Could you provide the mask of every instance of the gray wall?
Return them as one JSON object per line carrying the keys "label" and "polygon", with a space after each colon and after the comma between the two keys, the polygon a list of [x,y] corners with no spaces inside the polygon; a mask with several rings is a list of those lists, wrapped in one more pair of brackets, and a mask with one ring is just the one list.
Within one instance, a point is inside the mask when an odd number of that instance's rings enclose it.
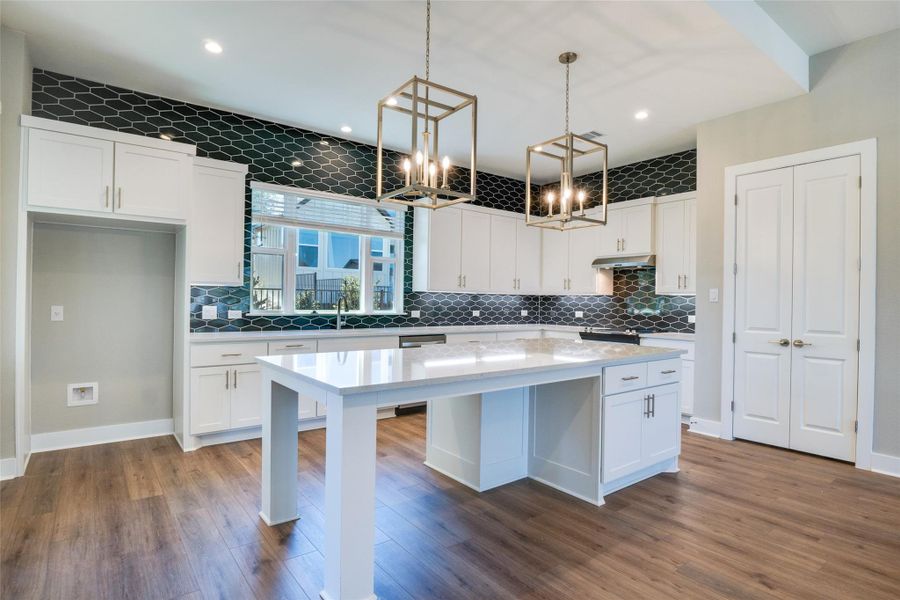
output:
{"label": "gray wall", "polygon": [[900,71],[900,31],[896,30],[813,56],[810,65],[812,91],[806,95],[700,124],[698,128],[698,269],[695,414],[702,418],[720,420],[722,304],[709,303],[707,289],[723,286],[724,167],[874,137],[878,145],[877,312],[875,434],[875,451],[900,457],[900,261]]}
{"label": "gray wall", "polygon": [[19,193],[20,143],[20,129],[18,125],[19,114],[30,114],[32,66],[28,54],[24,36],[18,32],[2,27],[0,31],[0,95],[3,111],[0,117],[0,205],[0,459],[15,456],[15,403],[14,396],[15,374],[15,277]]}
{"label": "gray wall", "polygon": [[[170,234],[59,225],[35,224],[34,234],[32,347],[32,430],[38,433],[168,418],[172,417],[173,339],[175,253],[174,236]],[[66,407],[66,384],[99,381],[99,404],[79,407]],[[64,322],[50,322],[50,305],[64,305]]]}

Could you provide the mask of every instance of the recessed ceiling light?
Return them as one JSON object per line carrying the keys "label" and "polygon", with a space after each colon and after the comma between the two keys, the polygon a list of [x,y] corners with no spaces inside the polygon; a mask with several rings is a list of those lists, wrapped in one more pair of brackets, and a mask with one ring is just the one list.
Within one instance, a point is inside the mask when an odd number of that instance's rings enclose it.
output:
{"label": "recessed ceiling light", "polygon": [[204,44],[204,48],[209,52],[213,54],[222,54],[223,50],[222,46],[217,42],[213,40],[206,40]]}
{"label": "recessed ceiling light", "polygon": [[536,152],[542,152],[543,148],[541,145],[537,145],[539,146],[535,146],[533,150]]}
{"label": "recessed ceiling light", "polygon": [[647,119],[649,115],[648,111],[644,110],[639,110],[641,111],[636,112],[634,116],[635,119],[639,120],[643,120]]}
{"label": "recessed ceiling light", "polygon": [[352,132],[352,128],[350,126],[346,125],[342,125],[340,128],[341,132],[346,133],[350,133]]}
{"label": "recessed ceiling light", "polygon": [[291,164],[294,167],[298,167],[303,165],[303,162],[300,160],[296,159],[292,161]]}
{"label": "recessed ceiling light", "polygon": [[166,133],[160,133],[159,136],[162,139],[167,141],[171,141],[174,137],[170,134]]}
{"label": "recessed ceiling light", "polygon": [[390,106],[396,106],[397,104],[397,100],[394,96],[390,97],[386,100],[386,104]]}

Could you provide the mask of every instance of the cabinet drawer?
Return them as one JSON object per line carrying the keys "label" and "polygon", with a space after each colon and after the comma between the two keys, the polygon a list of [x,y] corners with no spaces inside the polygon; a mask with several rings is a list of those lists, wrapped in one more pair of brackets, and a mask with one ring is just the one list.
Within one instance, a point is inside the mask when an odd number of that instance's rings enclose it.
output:
{"label": "cabinet drawer", "polygon": [[680,358],[676,358],[650,362],[647,363],[648,377],[648,386],[657,386],[680,381],[681,377],[682,362]]}
{"label": "cabinet drawer", "polygon": [[632,390],[642,388],[647,386],[647,363],[637,363],[605,368],[603,377],[604,387],[604,395],[614,394]]}
{"label": "cabinet drawer", "polygon": [[264,356],[268,354],[268,344],[264,342],[245,342],[241,343],[213,344],[196,344],[191,346],[191,367],[242,364],[255,363],[255,356]]}
{"label": "cabinet drawer", "polygon": [[278,342],[270,342],[268,345],[268,355],[285,355],[292,354],[315,353],[317,350],[317,340],[313,339],[309,340],[297,340]]}

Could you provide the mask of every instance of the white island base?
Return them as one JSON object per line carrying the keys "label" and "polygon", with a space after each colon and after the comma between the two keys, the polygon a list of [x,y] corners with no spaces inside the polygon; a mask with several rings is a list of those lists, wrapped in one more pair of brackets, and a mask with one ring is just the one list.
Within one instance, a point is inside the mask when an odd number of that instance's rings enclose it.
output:
{"label": "white island base", "polygon": [[433,402],[429,425],[429,463],[477,489],[487,489],[528,475],[594,503],[602,503],[603,494],[661,470],[676,470],[680,438],[678,384],[681,351],[626,345],[546,339],[459,346],[447,346],[257,357],[262,369],[263,420],[261,517],[269,526],[299,518],[297,481],[298,441],[296,429],[297,393],[326,404],[325,588],[320,595],[324,600],[374,600],[374,569],[376,420],[377,408],[424,400]]}

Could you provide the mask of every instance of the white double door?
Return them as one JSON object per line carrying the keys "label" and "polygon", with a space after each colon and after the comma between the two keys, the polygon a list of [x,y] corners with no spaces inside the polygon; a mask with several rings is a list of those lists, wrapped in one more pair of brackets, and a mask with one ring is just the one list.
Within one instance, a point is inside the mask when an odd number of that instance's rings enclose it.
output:
{"label": "white double door", "polygon": [[855,459],[855,426],[857,410],[860,226],[859,156],[853,156],[741,176],[737,178],[735,303],[734,436],[742,438],[845,460]]}

